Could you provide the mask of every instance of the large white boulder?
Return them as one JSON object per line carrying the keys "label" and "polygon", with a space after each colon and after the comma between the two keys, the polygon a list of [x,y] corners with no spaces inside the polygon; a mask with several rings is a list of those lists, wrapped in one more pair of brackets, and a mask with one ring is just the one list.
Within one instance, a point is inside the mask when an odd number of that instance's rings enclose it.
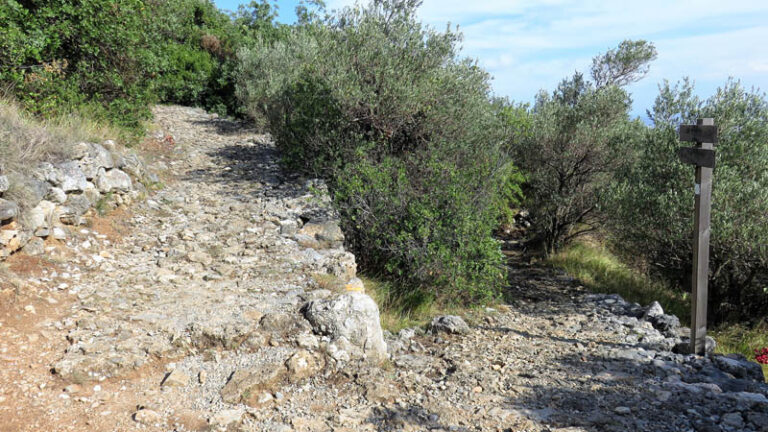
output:
{"label": "large white boulder", "polygon": [[372,298],[365,294],[357,292],[349,292],[330,298],[314,300],[308,303],[303,309],[304,315],[316,332],[330,337],[329,353],[335,358],[340,359],[354,359],[360,358],[372,361],[380,361],[387,358],[387,348],[383,338],[378,307]]}

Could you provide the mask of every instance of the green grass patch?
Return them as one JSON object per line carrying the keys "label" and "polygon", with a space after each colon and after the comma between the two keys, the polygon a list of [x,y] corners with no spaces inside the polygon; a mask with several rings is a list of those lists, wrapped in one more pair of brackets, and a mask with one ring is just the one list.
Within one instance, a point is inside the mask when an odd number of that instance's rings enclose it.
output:
{"label": "green grass patch", "polygon": [[[716,329],[709,334],[717,341],[716,352],[724,354],[729,353],[739,353],[745,355],[749,360],[754,360],[755,356],[754,351],[768,346],[768,323],[764,322],[753,328],[749,328],[742,325],[731,325]],[[761,365],[767,383],[768,381],[768,365]]]}
{"label": "green grass patch", "polygon": [[433,298],[426,297],[421,290],[409,295],[398,295],[390,282],[383,281],[375,278],[358,275],[364,284],[366,293],[372,297],[379,307],[382,328],[391,332],[396,333],[405,328],[423,326],[427,324],[433,316],[439,313]]}
{"label": "green grass patch", "polygon": [[678,316],[682,322],[687,322],[690,318],[690,306],[687,293],[683,293],[674,290],[662,282],[653,280],[649,276],[641,274],[627,266],[603,246],[595,246],[582,243],[575,243],[552,257],[548,260],[548,264],[563,269],[572,276],[579,279],[588,289],[596,293],[617,294],[621,295],[625,300],[643,305],[647,305],[654,301],[658,301],[666,312]]}
{"label": "green grass patch", "polygon": [[[563,269],[570,275],[578,279],[590,290],[597,293],[619,294],[626,300],[648,306],[654,300],[659,301],[666,313],[670,313],[679,317],[684,326],[690,319],[690,304],[688,295],[673,289],[662,282],[655,280],[634,270],[623,263],[614,255],[604,247],[581,243],[575,243],[547,260],[549,265]],[[768,346],[768,322],[752,328],[737,324],[732,324],[715,329],[709,333],[717,342],[716,353],[740,353],[754,361],[754,350]],[[768,378],[768,365],[762,365],[764,373]]]}

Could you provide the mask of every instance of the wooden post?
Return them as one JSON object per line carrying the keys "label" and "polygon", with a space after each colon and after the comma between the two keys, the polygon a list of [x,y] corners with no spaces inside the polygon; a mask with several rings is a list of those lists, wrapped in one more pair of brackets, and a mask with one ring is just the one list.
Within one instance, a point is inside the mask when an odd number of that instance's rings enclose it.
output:
{"label": "wooden post", "polygon": [[[695,207],[692,282],[691,340],[691,352],[703,356],[705,352],[707,325],[708,279],[709,262],[710,224],[712,181],[713,167],[696,166],[695,185]],[[697,126],[713,126],[715,121],[711,118],[697,120]],[[698,147],[705,150],[713,150],[713,142],[701,142]]]}
{"label": "wooden post", "polygon": [[712,118],[706,118],[697,120],[697,125],[680,125],[680,140],[685,141],[693,141],[698,145],[693,148],[682,148],[678,150],[681,161],[695,165],[696,169],[694,191],[695,195],[694,235],[692,277],[692,301],[690,351],[695,354],[705,355],[706,346],[709,255],[712,176],[715,163],[715,153],[713,147],[717,141],[717,129]]}

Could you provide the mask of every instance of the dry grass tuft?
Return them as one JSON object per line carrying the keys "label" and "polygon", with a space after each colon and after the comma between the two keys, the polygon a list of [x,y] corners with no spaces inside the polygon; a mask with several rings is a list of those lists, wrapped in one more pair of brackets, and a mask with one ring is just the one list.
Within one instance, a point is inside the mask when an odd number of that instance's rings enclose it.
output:
{"label": "dry grass tuft", "polygon": [[65,159],[71,154],[71,148],[75,143],[83,141],[100,141],[107,137],[117,137],[121,135],[119,131],[102,123],[97,122],[77,113],[46,120],[40,120],[28,114],[15,102],[9,98],[0,96],[0,150],[1,160],[4,170],[21,172],[30,166],[45,161],[57,161]]}

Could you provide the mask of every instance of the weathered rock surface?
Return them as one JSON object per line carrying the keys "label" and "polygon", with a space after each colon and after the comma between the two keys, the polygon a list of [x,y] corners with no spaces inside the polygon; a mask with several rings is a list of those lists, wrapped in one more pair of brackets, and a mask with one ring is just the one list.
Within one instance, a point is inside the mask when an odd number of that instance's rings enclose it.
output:
{"label": "weathered rock surface", "polygon": [[345,351],[353,358],[363,357],[377,362],[387,357],[386,345],[383,339],[378,308],[375,302],[366,294],[355,292],[349,292],[332,298],[315,300],[308,303],[304,308],[304,314],[316,332],[331,337],[331,344],[336,345],[336,349]]}
{"label": "weathered rock surface", "polygon": [[[72,146],[75,159],[52,164],[47,162],[41,163],[28,172],[14,172],[0,178],[0,187],[13,182],[14,188],[13,194],[5,194],[5,188],[0,193],[8,198],[12,195],[15,202],[8,200],[0,201],[0,220],[18,220],[18,233],[5,233],[5,242],[0,245],[0,259],[4,259],[23,247],[32,237],[53,237],[62,240],[67,238],[66,231],[60,224],[78,226],[86,223],[86,212],[99,205],[101,211],[130,203],[147,189],[139,182],[134,183],[129,175],[115,167],[112,153],[115,149],[114,143],[109,144],[110,150],[101,145],[90,143],[79,143]],[[140,180],[153,174],[147,170],[141,158],[132,152],[130,159],[132,167],[142,167],[142,177],[136,177]],[[30,246],[27,250],[35,253],[40,250],[39,244]],[[94,184],[91,179],[98,183],[99,187]]]}
{"label": "weathered rock surface", "polygon": [[242,402],[251,405],[258,404],[260,396],[264,392],[275,390],[278,383],[286,376],[287,370],[284,364],[278,362],[261,364],[253,368],[245,370],[238,370],[233,373],[226,384],[221,391],[221,396],[223,401],[231,404],[236,404]]}
{"label": "weathered rock surface", "polygon": [[0,221],[8,220],[16,217],[18,213],[18,205],[13,202],[1,199],[0,200]]}
{"label": "weathered rock surface", "polygon": [[87,184],[87,180],[77,161],[67,161],[69,162],[58,163],[55,167],[58,171],[60,182],[53,182],[54,186],[58,186],[65,192],[81,192],[85,190]]}
{"label": "weathered rock surface", "polygon": [[111,153],[101,145],[93,143],[82,143],[86,146],[85,154],[79,161],[78,163],[85,176],[88,180],[94,179],[98,174],[100,169],[109,169],[114,168],[115,164]]}
{"label": "weathered rock surface", "polygon": [[439,333],[441,332],[453,334],[465,334],[471,331],[469,327],[461,317],[450,315],[440,316],[434,318],[430,324],[430,328],[433,333]]}
{"label": "weathered rock surface", "polygon": [[120,192],[128,192],[132,187],[132,182],[130,176],[124,172],[118,169],[113,169],[106,171],[102,169],[96,175],[94,184],[101,193],[108,193],[117,191]]}
{"label": "weathered rock surface", "polygon": [[6,175],[0,175],[0,194],[7,191],[10,187],[10,183]]}

